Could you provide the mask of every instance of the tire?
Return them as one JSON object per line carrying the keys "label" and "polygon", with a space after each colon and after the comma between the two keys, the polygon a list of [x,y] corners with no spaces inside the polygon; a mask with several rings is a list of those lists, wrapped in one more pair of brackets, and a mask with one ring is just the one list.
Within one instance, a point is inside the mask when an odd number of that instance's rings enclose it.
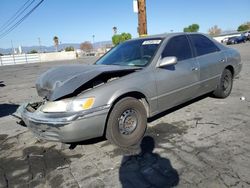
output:
{"label": "tire", "polygon": [[218,84],[216,89],[213,93],[214,96],[218,98],[225,98],[229,96],[231,92],[233,84],[233,77],[232,72],[228,69],[224,69],[224,70],[221,77],[219,84]]}
{"label": "tire", "polygon": [[106,134],[106,138],[112,143],[120,147],[127,147],[132,146],[140,142],[140,141],[143,137],[146,130],[147,124],[147,116],[145,108],[143,104],[138,100],[134,98],[130,97],[126,97],[117,102],[110,113],[107,123]]}

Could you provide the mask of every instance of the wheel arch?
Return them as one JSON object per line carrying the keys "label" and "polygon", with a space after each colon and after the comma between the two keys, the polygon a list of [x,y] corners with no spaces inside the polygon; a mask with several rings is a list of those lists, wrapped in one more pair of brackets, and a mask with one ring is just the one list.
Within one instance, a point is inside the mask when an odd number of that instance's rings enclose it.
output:
{"label": "wheel arch", "polygon": [[107,123],[111,112],[112,112],[114,106],[117,102],[126,97],[132,97],[137,99],[144,105],[147,115],[148,118],[150,114],[150,108],[148,100],[146,96],[142,93],[138,91],[131,91],[126,93],[125,93],[114,99],[111,104],[111,108],[109,110],[107,117],[105,121],[105,126],[103,134],[105,137],[107,127]]}
{"label": "wheel arch", "polygon": [[227,69],[232,73],[233,79],[234,77],[234,72],[235,74],[234,67],[231,65],[229,65],[224,68]]}

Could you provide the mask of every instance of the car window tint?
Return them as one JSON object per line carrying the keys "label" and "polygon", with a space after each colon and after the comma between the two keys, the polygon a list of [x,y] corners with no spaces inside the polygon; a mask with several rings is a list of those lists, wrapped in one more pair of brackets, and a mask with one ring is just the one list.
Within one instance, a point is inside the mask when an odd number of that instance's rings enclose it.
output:
{"label": "car window tint", "polygon": [[202,35],[194,34],[189,36],[192,42],[192,43],[196,50],[197,56],[199,56],[211,53],[218,51],[219,51],[219,48],[210,40],[206,37]]}
{"label": "car window tint", "polygon": [[165,57],[170,56],[174,56],[176,57],[178,61],[184,60],[192,57],[191,49],[190,48],[189,43],[186,36],[182,35],[183,36],[177,36],[170,39],[167,44],[162,54],[162,58]]}
{"label": "car window tint", "polygon": [[150,63],[154,56],[162,40],[161,38],[154,38],[152,39],[148,38],[142,39],[128,41],[120,44],[115,47],[96,62],[96,64],[111,65],[132,66],[138,66],[143,67]]}

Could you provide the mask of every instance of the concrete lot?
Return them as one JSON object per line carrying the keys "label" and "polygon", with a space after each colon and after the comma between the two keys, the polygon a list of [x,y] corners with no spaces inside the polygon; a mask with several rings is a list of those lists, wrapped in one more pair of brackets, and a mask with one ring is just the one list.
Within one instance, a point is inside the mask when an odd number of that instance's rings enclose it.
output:
{"label": "concrete lot", "polygon": [[[16,119],[10,116],[22,102],[38,99],[34,85],[37,75],[54,66],[64,64],[93,62],[93,59],[82,59],[69,62],[59,62],[0,67],[0,187],[134,187],[153,187],[157,185],[161,187],[168,187],[173,184],[179,187],[209,187],[213,188],[220,187],[250,187],[250,77],[250,43],[231,46],[240,51],[244,65],[239,79],[235,80],[232,94],[226,99],[215,99],[207,96],[175,109],[168,111],[160,117],[149,123],[149,127],[146,134],[149,135],[143,144],[154,147],[153,153],[142,155],[139,146],[126,150],[115,147],[105,140],[94,140],[71,146],[48,142],[43,142],[36,140],[28,129],[18,124]],[[243,95],[247,100],[239,100]]]}

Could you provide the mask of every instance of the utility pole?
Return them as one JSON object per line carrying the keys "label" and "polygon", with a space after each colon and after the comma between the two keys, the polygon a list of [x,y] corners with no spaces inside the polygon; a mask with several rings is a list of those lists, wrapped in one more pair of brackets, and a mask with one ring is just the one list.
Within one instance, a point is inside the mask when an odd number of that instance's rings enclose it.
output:
{"label": "utility pole", "polygon": [[12,53],[13,57],[14,64],[16,64],[15,59],[15,50],[14,49],[12,40],[11,39],[11,43],[13,54]]}
{"label": "utility pole", "polygon": [[146,10],[146,0],[137,0],[138,6],[138,32],[140,37],[147,35],[147,25]]}
{"label": "utility pole", "polygon": [[[41,52],[42,50],[41,50],[41,40],[40,40],[40,37],[38,37],[38,43],[39,43],[39,59],[41,63]],[[26,60],[28,64],[27,58],[26,58]],[[26,57],[28,57],[26,56]]]}

